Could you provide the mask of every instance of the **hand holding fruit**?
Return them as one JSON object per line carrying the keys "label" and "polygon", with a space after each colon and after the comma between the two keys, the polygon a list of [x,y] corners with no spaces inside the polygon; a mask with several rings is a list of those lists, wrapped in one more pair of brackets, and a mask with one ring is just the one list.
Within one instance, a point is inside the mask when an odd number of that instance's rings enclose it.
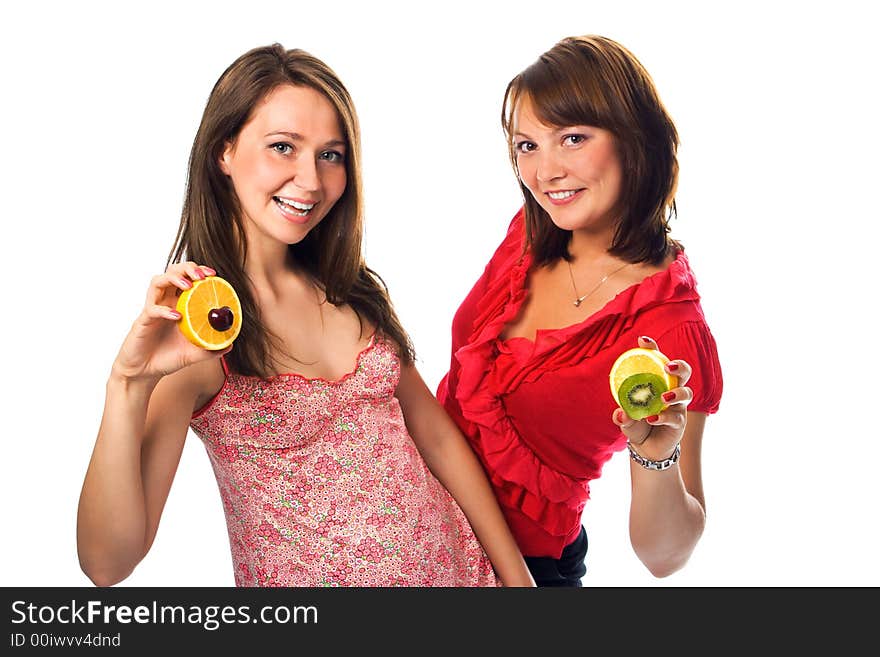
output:
{"label": "hand holding fruit", "polygon": [[645,337],[639,337],[639,348],[626,352],[616,361],[609,378],[613,396],[619,405],[612,415],[613,422],[619,426],[626,437],[637,448],[640,455],[650,460],[661,460],[669,457],[682,438],[686,424],[686,407],[692,398],[692,390],[685,386],[691,374],[691,367],[683,360],[668,360],[659,350],[655,340]]}
{"label": "hand holding fruit", "polygon": [[[207,281],[217,280],[216,273],[212,268],[191,262],[172,264],[166,272],[153,278],[149,287],[144,308],[134,323],[121,348],[113,365],[114,374],[130,380],[156,380],[194,363],[218,357],[231,349],[231,343],[241,326],[240,307],[236,306],[238,318],[233,317],[232,338],[219,343],[220,349],[212,351],[208,349],[212,344],[203,340],[199,345],[190,336],[198,334],[191,317],[187,316],[186,304],[180,304],[180,298],[190,299],[194,297],[193,291]],[[217,310],[224,316],[216,318],[214,322],[228,322],[227,312],[221,308]],[[205,323],[209,321],[206,311]]]}
{"label": "hand holding fruit", "polygon": [[242,313],[240,301],[233,287],[225,279],[212,275],[194,282],[192,288],[185,291],[178,298],[176,308],[181,317],[179,327],[184,336],[195,345],[211,351],[220,351],[230,346],[240,331],[242,323]]}

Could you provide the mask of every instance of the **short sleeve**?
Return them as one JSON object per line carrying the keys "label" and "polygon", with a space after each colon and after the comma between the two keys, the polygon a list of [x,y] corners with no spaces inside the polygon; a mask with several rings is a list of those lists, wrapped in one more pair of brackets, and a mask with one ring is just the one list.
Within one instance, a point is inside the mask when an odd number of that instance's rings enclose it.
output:
{"label": "short sleeve", "polygon": [[692,367],[692,375],[686,385],[693,390],[693,398],[687,410],[712,414],[718,411],[723,388],[723,378],[715,340],[708,326],[703,321],[690,321],[678,324],[662,335],[655,338],[661,351],[671,359],[686,361]]}

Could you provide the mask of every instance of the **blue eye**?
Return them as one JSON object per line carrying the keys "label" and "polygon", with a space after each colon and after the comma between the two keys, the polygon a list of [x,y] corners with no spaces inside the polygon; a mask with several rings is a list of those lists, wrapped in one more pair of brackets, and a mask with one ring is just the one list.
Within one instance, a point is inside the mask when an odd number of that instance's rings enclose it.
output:
{"label": "blue eye", "polygon": [[293,148],[290,144],[282,142],[271,144],[270,148],[279,154],[286,155],[292,152]]}
{"label": "blue eye", "polygon": [[344,155],[337,151],[326,151],[321,153],[319,157],[320,159],[335,163],[344,162]]}
{"label": "blue eye", "polygon": [[531,152],[537,148],[536,144],[532,142],[528,141],[520,141],[515,144],[515,150],[519,153],[526,153]]}

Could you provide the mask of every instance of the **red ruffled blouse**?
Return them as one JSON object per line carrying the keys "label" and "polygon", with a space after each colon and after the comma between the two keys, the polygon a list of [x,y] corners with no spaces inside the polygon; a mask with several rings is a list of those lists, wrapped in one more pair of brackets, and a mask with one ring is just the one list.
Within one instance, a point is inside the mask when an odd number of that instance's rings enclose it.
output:
{"label": "red ruffled blouse", "polygon": [[650,335],[670,358],[686,360],[694,370],[688,384],[695,396],[687,409],[708,414],[717,412],[722,391],[722,375],[715,343],[701,309],[695,279],[683,251],[669,267],[622,291],[605,306],[579,324],[557,329],[538,330],[534,341],[524,338],[499,339],[503,327],[517,316],[527,293],[526,280],[532,258],[530,252],[523,255],[524,221],[522,209],[512,220],[505,238],[455,315],[452,328],[452,355],[450,369],[438,386],[437,397],[464,433],[485,468],[505,516],[524,555],[559,558],[564,547],[577,537],[591,481],[599,477],[604,462],[625,447],[626,439],[610,418],[616,405],[608,388],[608,374],[617,355],[637,345],[637,336]]}

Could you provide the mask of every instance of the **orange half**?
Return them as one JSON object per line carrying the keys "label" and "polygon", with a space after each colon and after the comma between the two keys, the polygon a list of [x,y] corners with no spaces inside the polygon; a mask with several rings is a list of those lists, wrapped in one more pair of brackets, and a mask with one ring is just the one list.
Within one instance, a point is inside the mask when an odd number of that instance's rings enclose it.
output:
{"label": "orange half", "polygon": [[[239,334],[242,323],[242,313],[240,301],[233,287],[223,278],[216,276],[210,276],[205,279],[194,281],[191,288],[182,292],[177,301],[176,310],[182,315],[178,325],[185,338],[194,344],[207,350],[222,350],[229,346]],[[213,326],[211,316],[212,311],[216,311]],[[228,322],[231,312],[231,324],[227,327]],[[225,325],[221,320],[226,319]]]}

